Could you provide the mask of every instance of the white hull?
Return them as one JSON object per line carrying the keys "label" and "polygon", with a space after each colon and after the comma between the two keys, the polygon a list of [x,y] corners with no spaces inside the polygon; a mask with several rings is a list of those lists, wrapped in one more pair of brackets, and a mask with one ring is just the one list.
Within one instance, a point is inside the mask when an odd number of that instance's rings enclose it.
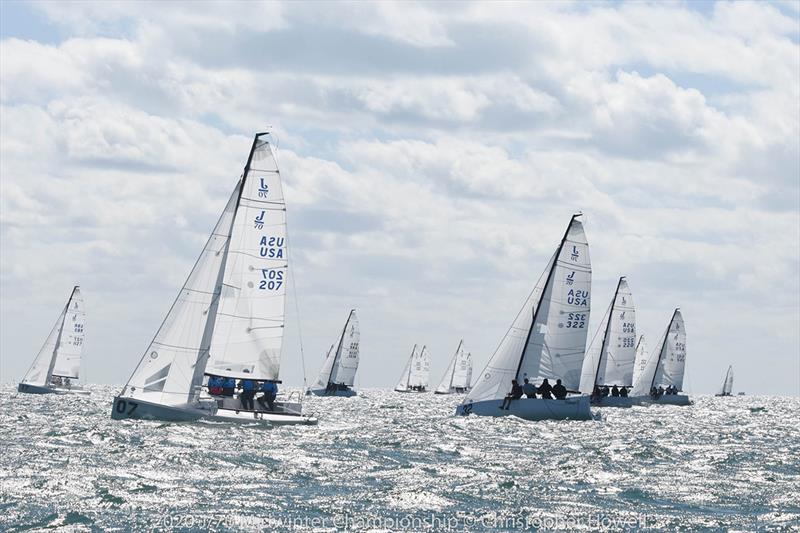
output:
{"label": "white hull", "polygon": [[595,407],[610,407],[625,408],[632,407],[633,401],[631,397],[621,397],[607,396],[591,402],[591,405]]}
{"label": "white hull", "polygon": [[22,393],[39,394],[57,394],[66,395],[70,394],[77,395],[90,395],[92,391],[85,390],[78,386],[69,388],[50,386],[40,386],[22,383],[18,384],[18,392]]}
{"label": "white hull", "polygon": [[444,395],[453,394],[465,394],[469,392],[468,388],[461,391],[456,390],[452,390],[444,392],[438,391],[434,391],[434,394]]}
{"label": "white hull", "polygon": [[352,397],[357,396],[357,392],[351,389],[345,390],[337,390],[332,392],[328,392],[324,389],[311,389],[307,391],[307,395],[311,395],[325,397]]}
{"label": "white hull", "polygon": [[[231,408],[227,405],[219,407],[216,401],[208,400],[201,404],[177,406],[168,406],[125,397],[115,397],[112,409],[112,418],[117,420],[126,419],[157,420],[172,422],[183,422],[205,420],[224,422],[231,422],[260,423],[278,425],[303,424],[308,425],[317,424],[317,418],[300,414],[299,403],[275,402],[275,411],[246,411],[239,409]],[[232,402],[239,400],[228,399]]]}
{"label": "white hull", "polygon": [[648,395],[646,396],[633,397],[631,399],[635,405],[647,405],[651,404],[662,405],[668,405],[685,406],[692,405],[692,403],[687,395],[680,394],[666,395],[666,394],[656,399],[655,399]]}
{"label": "white hull", "polygon": [[480,416],[491,416],[495,417],[512,416],[534,421],[541,420],[592,420],[589,395],[568,397],[563,400],[554,400],[534,398],[523,398],[511,401],[509,409],[501,409],[502,399],[487,400],[459,405],[456,410],[456,415],[463,416],[473,414]]}
{"label": "white hull", "polygon": [[400,389],[394,389],[395,392],[404,393],[425,393],[430,392],[427,390],[420,390]]}

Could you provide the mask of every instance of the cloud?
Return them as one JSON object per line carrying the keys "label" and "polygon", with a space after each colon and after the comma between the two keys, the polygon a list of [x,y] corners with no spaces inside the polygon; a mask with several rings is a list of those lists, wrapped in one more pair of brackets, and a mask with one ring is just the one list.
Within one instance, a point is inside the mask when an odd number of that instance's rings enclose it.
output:
{"label": "cloud", "polygon": [[[62,3],[35,3],[35,10],[64,36],[46,44],[22,33],[0,41],[0,214],[3,353],[31,353],[42,336],[32,325],[55,310],[75,280],[84,282],[96,323],[92,353],[115,353],[114,362],[95,361],[104,380],[122,381],[179,288],[241,171],[252,133],[272,124],[286,188],[292,255],[308,353],[323,353],[350,306],[362,309],[365,355],[362,384],[391,385],[413,342],[427,342],[437,354],[449,354],[463,335],[480,362],[489,355],[549,258],[571,213],[585,212],[595,271],[595,309],[604,308],[618,276],[627,273],[640,307],[641,329],[655,336],[676,304],[685,308],[702,389],[730,359],[765,383],[773,377],[752,366],[750,354],[768,337],[767,355],[784,376],[793,375],[786,354],[797,353],[800,172],[800,41],[794,4],[718,3],[704,12],[683,4],[472,3],[459,6],[398,3],[221,3],[155,5],[146,2]],[[24,364],[3,359],[3,372],[18,377]],[[290,361],[298,352],[291,324],[285,350]],[[788,378],[768,386],[789,392],[797,384]],[[740,341],[741,331],[752,331],[753,340]],[[300,377],[288,364],[289,381]]]}

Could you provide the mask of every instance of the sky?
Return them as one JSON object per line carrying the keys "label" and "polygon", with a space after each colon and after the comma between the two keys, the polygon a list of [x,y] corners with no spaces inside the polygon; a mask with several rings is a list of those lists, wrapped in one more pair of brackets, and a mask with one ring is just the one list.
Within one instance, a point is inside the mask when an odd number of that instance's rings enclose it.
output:
{"label": "sky", "polygon": [[430,347],[434,387],[462,337],[481,370],[546,265],[573,213],[582,211],[593,263],[592,335],[612,297],[619,275],[627,276],[637,308],[637,330],[655,344],[677,306],[683,311],[688,337],[686,390],[695,393],[715,393],[731,364],[736,374],[734,389],[754,394],[800,395],[800,2],[533,2],[529,3],[293,2],[2,2],[0,9],[0,383],[21,380],[75,284],[81,284],[88,312],[84,369],[90,383],[123,384],[130,376],[191,268],[243,168],[255,131],[273,131],[286,194],[294,290],[289,292],[281,377],[289,384],[312,382],[351,308],[357,308],[362,332],[358,387],[393,387],[415,342]]}

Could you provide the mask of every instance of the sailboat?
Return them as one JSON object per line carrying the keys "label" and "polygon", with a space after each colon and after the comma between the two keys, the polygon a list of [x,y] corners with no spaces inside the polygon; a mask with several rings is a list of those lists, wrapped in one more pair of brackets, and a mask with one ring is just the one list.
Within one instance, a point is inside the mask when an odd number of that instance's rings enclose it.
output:
{"label": "sailboat", "polygon": [[317,381],[307,393],[319,396],[336,396],[351,397],[357,393],[352,389],[359,362],[359,350],[360,334],[359,325],[354,308],[349,314],[348,318],[336,344],[330,347]]}
{"label": "sailboat", "polygon": [[733,377],[733,373],[732,366],[729,366],[726,373],[724,381],[719,393],[715,394],[715,396],[723,397],[728,396],[732,396]]}
{"label": "sailboat", "polygon": [[[673,314],[668,326],[657,343],[658,355],[649,357],[631,393],[633,403],[653,403],[677,405],[691,405],[688,395],[680,394],[682,389],[686,358],[686,333],[684,323],[680,309],[676,308]],[[674,393],[666,392],[670,389],[674,389]]]}
{"label": "sailboat", "polygon": [[71,382],[79,378],[85,334],[85,307],[79,286],[74,286],[69,298],[46,340],[23,379],[18,385],[18,392],[38,394],[80,394],[89,395],[89,391]]}
{"label": "sailboat", "polygon": [[426,392],[428,387],[430,360],[426,346],[423,346],[422,350],[418,351],[415,343],[411,354],[399,381],[394,390],[397,392]]}
{"label": "sailboat", "polygon": [[[636,350],[636,329],[635,312],[632,295],[625,276],[619,278],[614,296],[588,349],[584,363],[580,391],[591,395],[591,403],[600,407],[629,407],[633,404],[627,394],[633,383],[633,373]],[[623,392],[618,396],[609,393],[609,389],[612,393],[617,386]]]}
{"label": "sailboat", "polygon": [[513,415],[530,420],[555,419],[591,419],[590,398],[586,395],[568,396],[564,399],[522,398],[510,401],[504,409],[504,399],[511,389],[511,381],[515,380],[521,385],[526,377],[533,385],[539,385],[544,379],[553,380],[560,379],[569,392],[578,391],[586,343],[590,309],[591,271],[588,242],[579,215],[573,215],[561,241],[542,275],[506,334],[464,402],[456,410],[456,415],[504,416]]}
{"label": "sailboat", "polygon": [[451,360],[439,385],[435,390],[435,394],[443,394],[464,393],[469,390],[472,376],[472,361],[471,354],[464,350],[462,338]]}
{"label": "sailboat", "polygon": [[169,421],[190,421],[201,420],[254,422],[277,424],[313,424],[318,420],[302,413],[301,399],[276,401],[271,406],[262,406],[263,400],[246,410],[246,394],[237,396],[233,387],[209,390],[209,378],[280,383],[279,374],[285,315],[284,306],[288,267],[285,205],[279,172],[268,133],[257,133],[254,138],[244,170],[207,242],[173,304],[130,378],[113,403],[112,419],[153,419]]}

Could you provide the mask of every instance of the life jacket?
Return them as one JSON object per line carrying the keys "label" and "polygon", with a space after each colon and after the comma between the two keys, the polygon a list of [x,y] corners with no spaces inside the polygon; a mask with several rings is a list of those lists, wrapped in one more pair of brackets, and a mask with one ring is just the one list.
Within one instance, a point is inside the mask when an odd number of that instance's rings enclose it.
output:
{"label": "life jacket", "polygon": [[255,390],[255,383],[251,380],[247,379],[242,381],[242,389],[245,391],[251,391]]}

